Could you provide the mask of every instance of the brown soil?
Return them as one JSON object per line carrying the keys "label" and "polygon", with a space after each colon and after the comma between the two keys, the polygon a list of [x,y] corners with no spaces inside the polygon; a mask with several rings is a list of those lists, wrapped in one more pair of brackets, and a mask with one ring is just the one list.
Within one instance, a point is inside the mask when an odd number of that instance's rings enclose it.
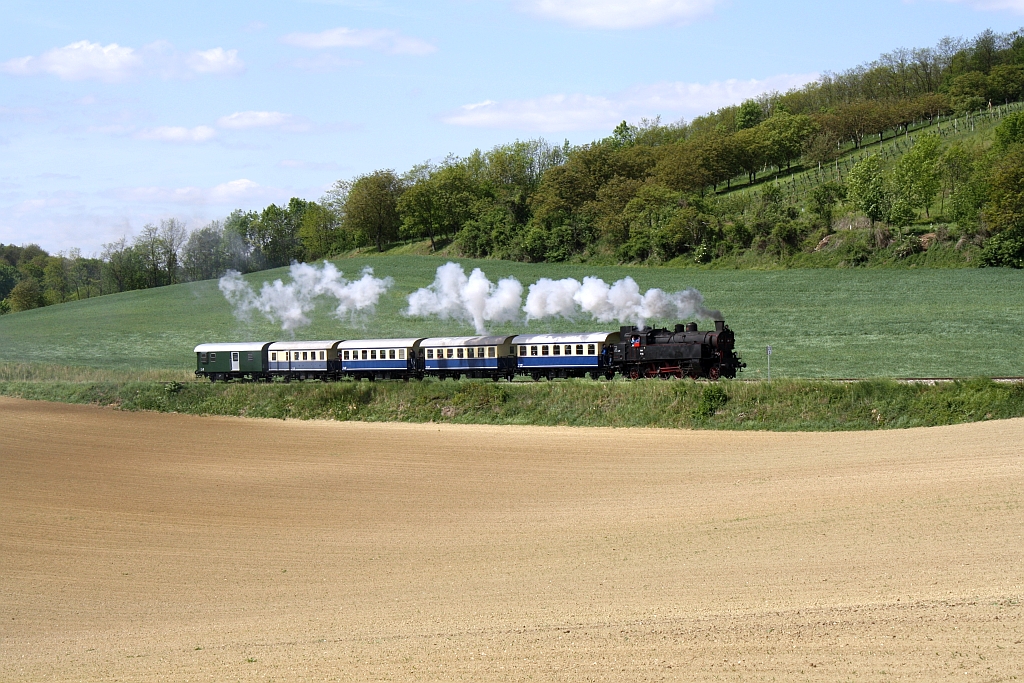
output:
{"label": "brown soil", "polygon": [[0,680],[222,681],[405,680],[593,681],[616,680],[1004,680],[1024,676],[1024,419],[907,431],[807,434],[527,428],[263,421],[139,413],[0,398]]}

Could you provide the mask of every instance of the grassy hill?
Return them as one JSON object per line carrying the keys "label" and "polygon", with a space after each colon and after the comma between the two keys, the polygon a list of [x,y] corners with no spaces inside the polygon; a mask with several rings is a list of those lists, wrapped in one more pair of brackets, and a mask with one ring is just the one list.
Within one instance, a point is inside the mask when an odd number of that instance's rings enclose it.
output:
{"label": "grassy hill", "polygon": [[[479,265],[492,280],[515,275],[526,287],[541,277],[557,278],[596,275],[610,282],[631,275],[643,288],[658,287],[671,291],[694,286],[704,293],[709,307],[720,309],[737,335],[738,352],[750,366],[740,377],[757,378],[765,375],[765,344],[773,344],[772,377],[1024,376],[1024,357],[1019,348],[1024,332],[1024,272],[1001,269],[935,270],[869,270],[861,269],[762,271],[689,270],[556,264],[533,264],[459,259],[468,269]],[[0,317],[0,362],[11,364],[55,364],[121,372],[186,371],[194,366],[194,344],[216,340],[288,339],[277,326],[261,318],[245,322],[237,320],[213,280],[89,299]],[[298,332],[298,338],[353,338],[371,336],[418,336],[473,333],[470,326],[457,322],[403,317],[407,294],[430,283],[444,258],[412,255],[365,256],[337,261],[340,269],[355,278],[364,265],[373,266],[378,276],[392,276],[396,282],[374,315],[359,321],[333,319],[328,305],[316,311],[311,325]],[[584,320],[494,325],[493,332],[597,330],[615,327]],[[282,269],[246,276],[254,285],[286,275]]]}

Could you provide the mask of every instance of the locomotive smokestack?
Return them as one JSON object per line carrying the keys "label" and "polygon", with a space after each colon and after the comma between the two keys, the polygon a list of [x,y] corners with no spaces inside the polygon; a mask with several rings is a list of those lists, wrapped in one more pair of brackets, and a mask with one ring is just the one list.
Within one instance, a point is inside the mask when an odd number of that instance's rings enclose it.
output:
{"label": "locomotive smokestack", "polygon": [[698,326],[696,322],[692,322],[688,324],[687,323],[686,330],[688,332],[694,332],[698,331]]}
{"label": "locomotive smokestack", "polygon": [[721,332],[725,330],[724,329],[725,324],[723,320],[716,320],[715,323],[715,329],[717,332]]}

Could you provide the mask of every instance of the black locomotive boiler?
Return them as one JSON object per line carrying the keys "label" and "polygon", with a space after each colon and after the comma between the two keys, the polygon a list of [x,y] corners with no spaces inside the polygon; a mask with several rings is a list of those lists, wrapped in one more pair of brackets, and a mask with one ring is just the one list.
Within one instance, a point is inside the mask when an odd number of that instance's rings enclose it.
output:
{"label": "black locomotive boiler", "polygon": [[622,375],[633,379],[658,377],[665,378],[706,378],[714,380],[721,378],[734,378],[740,369],[746,367],[736,354],[734,334],[723,321],[715,321],[715,330],[699,331],[696,322],[675,325],[674,331],[644,327],[624,326],[620,328],[620,342],[613,347],[612,363]]}

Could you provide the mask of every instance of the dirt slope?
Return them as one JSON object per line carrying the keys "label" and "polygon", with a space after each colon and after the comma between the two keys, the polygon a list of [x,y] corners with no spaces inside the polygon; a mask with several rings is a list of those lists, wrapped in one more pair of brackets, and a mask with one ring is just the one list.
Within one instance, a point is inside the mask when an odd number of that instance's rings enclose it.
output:
{"label": "dirt slope", "polygon": [[599,430],[386,424],[279,422],[137,413],[0,398],[0,680],[247,681],[380,680],[926,680],[995,681],[1024,676],[1024,419],[898,432],[800,434]]}

